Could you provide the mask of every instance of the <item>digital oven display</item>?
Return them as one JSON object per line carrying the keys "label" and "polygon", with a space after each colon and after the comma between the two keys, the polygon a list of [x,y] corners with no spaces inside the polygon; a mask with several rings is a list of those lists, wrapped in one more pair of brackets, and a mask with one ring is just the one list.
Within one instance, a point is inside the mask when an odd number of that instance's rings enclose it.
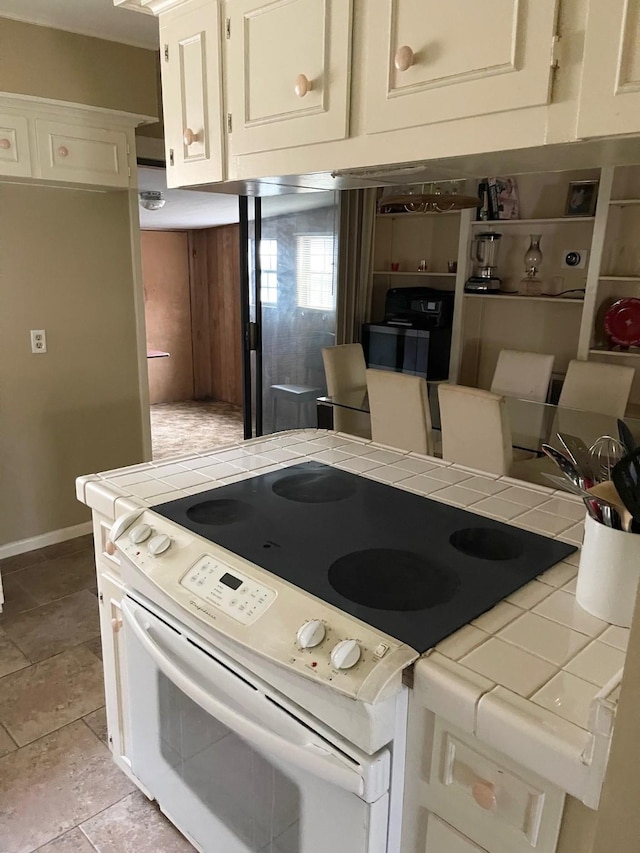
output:
{"label": "digital oven display", "polygon": [[234,590],[236,590],[242,585],[243,581],[235,577],[228,573],[226,573],[220,578],[220,582]]}

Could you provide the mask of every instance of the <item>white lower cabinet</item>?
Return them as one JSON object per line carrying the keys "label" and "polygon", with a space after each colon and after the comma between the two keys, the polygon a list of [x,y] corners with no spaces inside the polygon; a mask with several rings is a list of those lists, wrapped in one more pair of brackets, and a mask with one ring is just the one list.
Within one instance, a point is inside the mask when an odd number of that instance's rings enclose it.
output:
{"label": "white lower cabinet", "polygon": [[425,853],[486,853],[483,849],[455,830],[449,825],[432,814],[428,814],[427,822],[426,841]]}
{"label": "white lower cabinet", "polygon": [[471,734],[462,731],[423,708],[410,707],[403,826],[403,853],[470,853],[475,850],[490,853],[555,853],[564,809],[565,793],[549,782],[484,744]]}

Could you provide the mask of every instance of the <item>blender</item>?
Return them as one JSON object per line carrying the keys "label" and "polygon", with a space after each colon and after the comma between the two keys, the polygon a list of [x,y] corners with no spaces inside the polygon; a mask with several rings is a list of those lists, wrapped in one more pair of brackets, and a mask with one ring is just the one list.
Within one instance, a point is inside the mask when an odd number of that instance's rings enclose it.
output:
{"label": "blender", "polygon": [[501,292],[501,279],[496,275],[500,240],[503,235],[495,232],[483,232],[476,235],[472,242],[471,249],[471,258],[474,263],[474,273],[467,281],[465,285],[465,292],[488,293]]}

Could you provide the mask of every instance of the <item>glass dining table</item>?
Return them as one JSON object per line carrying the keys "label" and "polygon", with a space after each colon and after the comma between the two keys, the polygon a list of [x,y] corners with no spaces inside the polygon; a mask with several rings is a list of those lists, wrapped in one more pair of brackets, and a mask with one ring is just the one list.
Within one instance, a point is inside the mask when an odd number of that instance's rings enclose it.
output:
{"label": "glass dining table", "polygon": [[[618,437],[617,418],[610,415],[561,407],[557,405],[505,396],[505,402],[512,433],[513,447],[537,453],[541,452],[541,447],[544,442],[560,448],[557,436],[558,432],[581,438],[589,448],[602,436]],[[321,408],[338,406],[364,412],[370,412],[366,387],[360,387],[338,395],[318,397],[319,424],[326,425],[326,418],[323,423]],[[430,409],[433,430],[440,430],[437,386],[442,383],[428,383]],[[640,446],[640,418],[625,416],[624,421]]]}

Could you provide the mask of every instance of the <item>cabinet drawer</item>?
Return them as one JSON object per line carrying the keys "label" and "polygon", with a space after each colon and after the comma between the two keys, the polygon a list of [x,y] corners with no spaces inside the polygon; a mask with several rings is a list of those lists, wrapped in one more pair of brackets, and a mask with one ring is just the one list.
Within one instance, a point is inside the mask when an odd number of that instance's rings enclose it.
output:
{"label": "cabinet drawer", "polygon": [[46,121],[36,121],[36,132],[39,160],[39,176],[46,179],[114,187],[128,187],[129,177],[127,136],[125,132]]}
{"label": "cabinet drawer", "polygon": [[555,850],[564,804],[564,793],[537,775],[517,765],[506,757],[484,746],[476,739],[437,718],[434,733],[433,758],[428,786],[427,806],[491,853],[502,853],[506,848],[513,853],[551,853]]}
{"label": "cabinet drawer", "polygon": [[29,144],[28,123],[26,118],[19,116],[0,113],[0,174],[19,177],[29,177],[31,173],[31,165]]}
{"label": "cabinet drawer", "polygon": [[432,814],[428,816],[425,853],[485,853],[485,851]]}

